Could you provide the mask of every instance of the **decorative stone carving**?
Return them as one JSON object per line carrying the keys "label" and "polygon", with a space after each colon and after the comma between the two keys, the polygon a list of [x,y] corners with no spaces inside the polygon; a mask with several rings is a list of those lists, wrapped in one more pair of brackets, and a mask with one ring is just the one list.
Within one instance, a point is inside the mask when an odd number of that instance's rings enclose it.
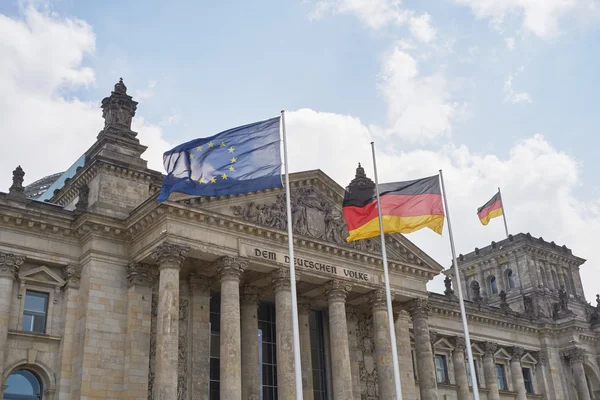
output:
{"label": "decorative stone carving", "polygon": [[179,330],[178,353],[178,377],[177,400],[187,400],[187,387],[188,367],[187,356],[189,352],[187,339],[188,337],[188,326],[189,300],[183,297],[179,299]]}
{"label": "decorative stone carving", "polygon": [[548,356],[546,351],[545,350],[541,350],[537,353],[537,357],[536,357],[538,361],[541,365],[546,365],[548,360]]}
{"label": "decorative stone carving", "polygon": [[379,399],[378,380],[374,343],[374,335],[372,315],[362,314],[358,316],[357,333],[357,339],[359,355],[358,357],[359,363],[359,374],[361,386],[361,400],[375,400]]}
{"label": "decorative stone carving", "polygon": [[156,352],[156,342],[157,322],[158,294],[154,293],[152,294],[151,313],[151,323],[150,346],[149,361],[148,384],[148,400],[154,400],[153,393],[154,384],[155,376]]}
{"label": "decorative stone carving", "polygon": [[430,338],[430,342],[433,348],[434,345],[438,338],[438,333],[430,330],[429,333]]}
{"label": "decorative stone carving", "polygon": [[82,212],[88,209],[88,205],[89,193],[89,189],[88,185],[84,184],[84,185],[80,186],[78,190],[79,194],[78,195],[78,200],[75,206],[75,209]]}
{"label": "decorative stone carving", "polygon": [[507,295],[505,291],[503,290],[502,289],[499,295],[499,296],[501,300],[500,304],[500,308],[505,311],[511,311],[510,307],[507,302]]}
{"label": "decorative stone carving", "polygon": [[244,260],[237,257],[224,256],[219,259],[216,263],[217,275],[219,278],[219,280],[228,279],[232,279],[239,280],[242,274],[247,267],[247,262]]}
{"label": "decorative stone carving", "polygon": [[488,356],[494,357],[498,346],[497,343],[487,341],[483,343],[484,351],[485,355]]}
{"label": "decorative stone carving", "polygon": [[421,317],[422,318],[427,318],[431,310],[431,306],[429,304],[428,300],[423,298],[417,298],[406,303],[405,304],[405,308],[409,313],[412,319]]}
{"label": "decorative stone carving", "polygon": [[600,325],[600,295],[597,294],[596,300],[597,304],[596,307],[592,307],[591,315],[590,318],[590,322],[595,326]]}
{"label": "decorative stone carving", "polygon": [[134,285],[149,286],[153,285],[156,280],[158,276],[158,269],[154,266],[146,264],[135,262],[131,262],[127,267],[127,272],[128,286],[130,287]]}
{"label": "decorative stone carving", "polygon": [[576,347],[573,348],[568,350],[563,353],[563,356],[568,360],[571,365],[576,362],[584,362],[585,360],[586,353],[584,349]]}
{"label": "decorative stone carving", "polygon": [[477,303],[481,303],[483,299],[481,295],[481,289],[479,284],[476,280],[471,283],[471,288],[473,297],[473,301]]}
{"label": "decorative stone carving", "polygon": [[[269,275],[268,279],[270,283],[274,286],[275,290],[289,290],[291,286],[290,277],[290,270],[285,268],[280,268]],[[296,281],[299,281],[300,274],[296,271],[295,276]]]}
{"label": "decorative stone carving", "polygon": [[242,303],[253,304],[254,304],[258,305],[260,297],[260,290],[259,288],[255,286],[245,285],[241,290],[241,294],[240,298]]}
{"label": "decorative stone carving", "polygon": [[535,314],[533,300],[531,297],[527,296],[523,296],[524,309],[524,313],[529,316],[534,318]]}
{"label": "decorative stone carving", "polygon": [[103,99],[101,104],[102,110],[102,115],[105,120],[105,126],[103,132],[110,133],[130,139],[134,139],[138,133],[131,131],[131,123],[136,111],[138,103],[132,100],[131,96],[127,95],[127,89],[121,77],[119,81],[115,86],[110,96]]}
{"label": "decorative stone carving", "polygon": [[197,273],[191,273],[189,277],[189,283],[191,292],[200,291],[210,291],[214,284],[214,279],[211,277],[195,274]]}
{"label": "decorative stone carving", "polygon": [[68,265],[63,268],[63,275],[66,282],[66,288],[79,288],[82,270],[82,266]]}
{"label": "decorative stone carving", "polygon": [[24,188],[23,185],[25,172],[23,170],[20,165],[13,171],[12,181],[14,181],[9,189],[9,195],[12,197],[25,198]]}
{"label": "decorative stone carving", "polygon": [[331,281],[325,286],[324,291],[327,296],[329,301],[340,301],[345,302],[347,294],[351,291],[352,287],[351,285],[345,282],[338,280]]}
{"label": "decorative stone carving", "polygon": [[561,311],[565,312],[569,310],[568,307],[568,302],[569,298],[568,294],[565,289],[561,284],[559,291],[558,289],[559,300],[560,310]]}
{"label": "decorative stone carving", "polygon": [[369,302],[372,310],[386,310],[387,306],[386,295],[385,290],[381,289],[377,289],[369,293],[368,296]]}
{"label": "decorative stone carving", "polygon": [[175,244],[164,242],[156,248],[154,250],[152,253],[152,259],[156,260],[159,266],[159,269],[166,268],[180,268],[186,256],[190,249],[187,247]]}
{"label": "decorative stone carving", "polygon": [[447,296],[450,296],[454,294],[454,290],[452,288],[452,278],[448,275],[447,275],[444,280],[445,288],[444,294]]}
{"label": "decorative stone carving", "polygon": [[297,301],[297,304],[299,312],[302,312],[307,313],[311,311],[313,306],[313,300],[312,302],[309,298],[303,297],[299,297]]}
{"label": "decorative stone carving", "polygon": [[465,351],[466,349],[466,342],[464,337],[457,336],[457,337],[452,338],[451,343],[455,348],[455,350],[460,351]]}
{"label": "decorative stone carving", "polygon": [[516,346],[511,349],[511,354],[513,358],[518,358],[516,359],[520,360],[525,352],[524,348]]}
{"label": "decorative stone carving", "polygon": [[0,276],[5,276],[15,278],[18,272],[20,267],[25,261],[25,257],[20,256],[9,253],[4,253],[0,252]]}

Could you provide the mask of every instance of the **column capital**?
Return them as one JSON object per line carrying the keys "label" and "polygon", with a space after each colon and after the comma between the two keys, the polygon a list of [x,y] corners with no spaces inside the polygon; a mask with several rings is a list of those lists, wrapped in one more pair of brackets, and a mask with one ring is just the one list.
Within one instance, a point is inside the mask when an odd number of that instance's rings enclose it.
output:
{"label": "column capital", "polygon": [[412,319],[417,318],[427,318],[430,311],[431,311],[431,307],[427,299],[421,298],[417,298],[405,303],[405,308],[409,313]]}
{"label": "column capital", "polygon": [[14,279],[19,270],[20,266],[24,263],[26,257],[16,255],[9,253],[4,253],[0,252],[0,276],[4,276],[9,277]]}
{"label": "column capital", "polygon": [[[282,290],[290,290],[291,285],[290,278],[290,270],[286,268],[280,268],[269,275],[268,279],[271,284],[274,285],[275,291]],[[297,271],[295,274],[296,281],[299,280],[300,275]]]}
{"label": "column capital", "polygon": [[438,337],[438,333],[430,330],[429,332],[430,342],[433,348],[434,343],[437,341]]}
{"label": "column capital", "polygon": [[134,285],[145,286],[152,286],[156,280],[158,276],[158,269],[151,265],[137,262],[132,262],[127,266],[127,270],[128,288]]}
{"label": "column capital", "polygon": [[168,268],[174,268],[179,269],[184,261],[185,257],[189,251],[189,247],[183,246],[176,244],[165,242],[154,249],[151,255],[152,259],[156,260],[159,266],[159,269]]}
{"label": "column capital", "polygon": [[541,350],[537,353],[537,357],[536,357],[539,363],[543,365],[546,365],[548,358],[547,352],[545,350]]}
{"label": "column capital", "polygon": [[515,359],[516,359],[520,361],[525,351],[523,347],[514,346],[511,350],[511,354],[514,360]]}
{"label": "column capital", "polygon": [[245,285],[241,289],[241,302],[247,304],[252,304],[258,306],[260,295],[260,290],[257,286]]}
{"label": "column capital", "polygon": [[332,280],[326,285],[324,289],[328,299],[328,301],[338,301],[345,302],[348,293],[351,291],[352,287],[350,284],[339,280]]}
{"label": "column capital", "polygon": [[484,351],[485,355],[488,356],[494,357],[496,351],[498,346],[497,343],[487,341],[483,343]]}
{"label": "column capital", "polygon": [[210,291],[214,284],[214,278],[208,276],[202,275],[195,273],[190,273],[189,278],[190,289],[192,292],[197,291]]}
{"label": "column capital", "polygon": [[411,316],[409,316],[407,311],[405,310],[397,310],[399,311],[394,311],[393,314],[394,322],[397,322],[399,318],[403,318],[407,319]]}
{"label": "column capital", "polygon": [[304,297],[299,297],[297,303],[299,312],[309,313],[312,309],[313,305],[313,301],[308,298]]}
{"label": "column capital", "polygon": [[237,257],[225,256],[218,259],[216,263],[217,275],[221,281],[230,279],[234,280],[239,281],[242,274],[247,267],[248,263],[244,260]]}
{"label": "column capital", "polygon": [[74,265],[68,265],[63,268],[63,276],[66,281],[66,287],[71,288],[78,289],[80,284],[80,280],[82,271],[82,266]]}
{"label": "column capital", "polygon": [[367,295],[372,311],[379,310],[387,310],[386,294],[384,289],[378,289],[371,292]]}
{"label": "column capital", "polygon": [[575,347],[564,352],[563,354],[566,359],[571,363],[569,364],[573,364],[577,362],[584,362],[586,353],[584,349],[576,347]]}
{"label": "column capital", "polygon": [[451,339],[451,343],[454,347],[456,351],[460,351],[464,352],[466,348],[466,343],[465,338],[460,336],[456,336]]}

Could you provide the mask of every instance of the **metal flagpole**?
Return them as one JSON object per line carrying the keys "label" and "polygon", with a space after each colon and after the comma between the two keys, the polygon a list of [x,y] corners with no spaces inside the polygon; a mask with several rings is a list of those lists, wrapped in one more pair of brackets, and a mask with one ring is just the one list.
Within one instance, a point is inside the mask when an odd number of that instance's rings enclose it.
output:
{"label": "metal flagpole", "polygon": [[508,229],[506,216],[505,211],[505,206],[502,197],[500,189],[500,187],[498,187],[498,191],[499,193],[500,199],[502,206],[502,212],[504,223],[506,235],[507,239],[509,237],[509,233]]}
{"label": "metal flagpole", "polygon": [[463,299],[462,288],[460,277],[460,273],[457,261],[451,223],[448,203],[446,195],[442,170],[440,169],[439,171],[445,208],[449,234],[454,267],[455,271],[456,286],[458,290],[458,294],[462,321],[465,338],[469,367],[469,371],[471,376],[473,395],[474,400],[479,400],[479,394],[477,378],[473,358],[465,308]]}
{"label": "metal flagpole", "polygon": [[281,110],[281,122],[283,139],[285,174],[287,217],[288,236],[289,256],[290,280],[292,303],[292,318],[293,336],[294,358],[294,367],[296,400],[303,400],[302,376],[299,334],[299,328],[297,302],[294,252],[293,247],[293,230],[291,214],[291,201],[287,150],[287,146],[285,122],[285,111]]}
{"label": "metal flagpole", "polygon": [[382,254],[385,282],[385,286],[389,327],[390,339],[392,350],[392,359],[393,363],[396,399],[402,400],[401,386],[397,348],[395,330],[393,316],[392,303],[390,290],[388,266],[386,247],[380,203],[380,197],[378,183],[378,178],[376,162],[374,142],[371,141],[376,192],[378,215],[382,249]]}

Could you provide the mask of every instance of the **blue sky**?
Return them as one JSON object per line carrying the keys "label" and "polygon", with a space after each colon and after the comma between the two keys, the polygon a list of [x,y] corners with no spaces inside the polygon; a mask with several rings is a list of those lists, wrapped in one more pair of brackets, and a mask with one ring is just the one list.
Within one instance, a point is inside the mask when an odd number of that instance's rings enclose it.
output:
{"label": "blue sky", "polygon": [[[466,252],[503,237],[500,219],[483,228],[472,213],[488,200],[499,185],[503,188],[511,231],[525,231],[573,248],[577,254],[589,260],[582,270],[589,300],[600,290],[600,256],[595,256],[595,235],[600,233],[600,189],[596,172],[599,168],[596,99],[600,86],[599,3],[592,0],[442,0],[402,1],[395,0],[195,1],[103,1],[47,0],[25,1],[8,0],[0,3],[0,53],[6,61],[0,68],[0,88],[7,94],[0,103],[0,130],[18,133],[17,146],[28,146],[29,153],[58,154],[27,163],[19,152],[3,150],[1,185],[10,186],[10,170],[22,162],[29,182],[55,171],[65,169],[91,145],[102,125],[99,102],[122,75],[131,95],[140,102],[135,123],[143,143],[151,147],[145,155],[153,168],[161,169],[160,154],[178,143],[275,115],[282,109],[290,110],[289,130],[293,170],[319,168],[346,186],[359,160],[370,170],[369,142],[374,139],[381,154],[381,180],[410,179],[445,168],[459,252]],[[447,267],[450,258],[446,232],[441,239],[429,231],[408,237]],[[436,280],[433,291],[442,285]]]}

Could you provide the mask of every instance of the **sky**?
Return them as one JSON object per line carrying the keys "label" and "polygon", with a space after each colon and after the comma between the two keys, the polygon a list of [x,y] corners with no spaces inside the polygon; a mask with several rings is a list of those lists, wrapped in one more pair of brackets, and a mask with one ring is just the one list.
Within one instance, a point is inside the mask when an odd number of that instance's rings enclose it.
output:
{"label": "sky", "polygon": [[[0,151],[0,191],[9,191],[12,169],[21,164],[27,184],[51,173],[64,171],[92,144],[103,125],[100,104],[121,76],[139,106],[132,126],[148,149],[143,156],[152,168],[162,171],[162,153],[182,142],[274,116],[286,109],[291,171],[320,169],[345,187],[353,177],[358,161],[373,178],[370,142],[375,141],[380,182],[397,181],[433,175],[443,170],[458,254],[505,238],[501,217],[483,227],[475,213],[501,187],[510,233],[526,232],[570,248],[587,262],[580,268],[587,299],[595,304],[595,294],[600,292],[600,252],[596,251],[600,230],[600,168],[597,99],[600,88],[600,52],[600,2],[593,0],[374,0],[141,1],[3,0],[0,6],[0,130],[4,143]],[[452,264],[447,226],[441,236],[427,229],[406,236],[446,268]],[[431,291],[443,291],[442,276],[427,285]]]}

